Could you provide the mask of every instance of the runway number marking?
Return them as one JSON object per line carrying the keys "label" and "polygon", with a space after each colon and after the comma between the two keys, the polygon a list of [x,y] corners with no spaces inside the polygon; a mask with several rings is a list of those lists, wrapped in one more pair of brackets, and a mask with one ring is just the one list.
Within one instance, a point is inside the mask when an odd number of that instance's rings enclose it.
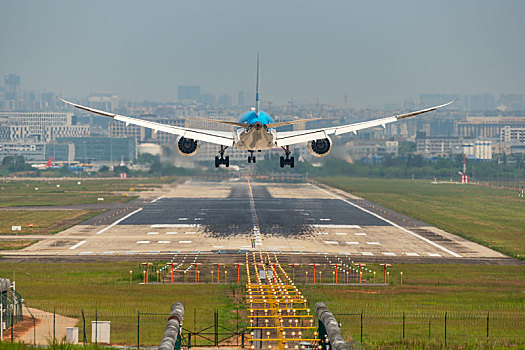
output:
{"label": "runway number marking", "polygon": [[449,254],[455,257],[462,257],[462,256],[434,242],[426,238],[395,223],[379,215],[359,206],[359,205],[353,203],[335,194],[314,185],[312,186],[325,193],[329,194],[334,197],[341,200],[346,203],[367,213],[374,216],[407,233]]}
{"label": "runway number marking", "polygon": [[140,208],[136,210],[120,219],[114,222],[108,226],[97,232],[95,233],[97,234],[101,234],[106,231],[110,229],[126,219],[139,212],[143,210],[143,208]]}
{"label": "runway number marking", "polygon": [[73,250],[79,247],[87,242],[88,241],[85,240],[81,241],[70,247],[69,249]]}

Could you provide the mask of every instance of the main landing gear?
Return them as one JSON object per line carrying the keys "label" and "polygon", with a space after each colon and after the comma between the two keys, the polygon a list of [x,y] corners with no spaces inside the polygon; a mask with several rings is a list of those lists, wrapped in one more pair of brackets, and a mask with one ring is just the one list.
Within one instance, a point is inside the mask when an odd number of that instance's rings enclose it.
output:
{"label": "main landing gear", "polygon": [[289,157],[289,156],[291,153],[289,149],[289,146],[282,147],[285,152],[286,156],[286,157],[281,156],[280,159],[280,167],[283,168],[284,168],[285,165],[289,165],[291,167],[289,168],[294,168],[294,157]]}
{"label": "main landing gear", "polygon": [[229,156],[224,157],[224,154],[225,150],[229,147],[221,146],[220,151],[219,150],[220,157],[218,156],[215,157],[215,167],[217,168],[222,164],[226,166],[224,167],[229,167]]}
{"label": "main landing gear", "polygon": [[248,163],[256,163],[256,157],[254,155],[254,151],[250,151],[249,150],[250,154],[248,157]]}

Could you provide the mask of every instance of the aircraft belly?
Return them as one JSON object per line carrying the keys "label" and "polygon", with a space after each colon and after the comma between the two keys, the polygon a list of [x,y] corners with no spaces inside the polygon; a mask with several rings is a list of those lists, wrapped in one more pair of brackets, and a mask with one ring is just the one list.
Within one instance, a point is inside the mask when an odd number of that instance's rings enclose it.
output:
{"label": "aircraft belly", "polygon": [[263,150],[270,149],[274,147],[273,137],[270,133],[265,130],[259,130],[251,129],[239,135],[239,139],[236,143],[236,147],[242,150]]}

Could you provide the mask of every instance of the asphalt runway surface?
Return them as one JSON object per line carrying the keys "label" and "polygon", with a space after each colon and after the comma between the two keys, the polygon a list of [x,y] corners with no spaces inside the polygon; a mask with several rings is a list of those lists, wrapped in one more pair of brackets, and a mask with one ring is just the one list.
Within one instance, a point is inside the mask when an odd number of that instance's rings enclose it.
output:
{"label": "asphalt runway surface", "polygon": [[373,204],[347,193],[323,186],[308,183],[292,184],[254,183],[240,181],[219,183],[205,182],[191,182],[176,185],[128,204],[125,210],[117,208],[53,236],[37,238],[39,242],[19,252],[10,252],[5,255],[69,256],[85,259],[91,256],[129,258],[133,256],[154,255],[163,256],[182,252],[235,253],[259,250],[307,256],[318,254],[335,254],[358,257],[362,260],[432,262],[449,260],[458,261],[470,259],[489,262],[510,259],[495,251]]}

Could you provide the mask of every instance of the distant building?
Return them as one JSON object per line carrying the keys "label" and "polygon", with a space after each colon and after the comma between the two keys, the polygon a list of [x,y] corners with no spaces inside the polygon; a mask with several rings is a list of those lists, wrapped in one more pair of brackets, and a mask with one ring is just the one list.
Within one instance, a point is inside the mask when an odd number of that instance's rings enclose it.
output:
{"label": "distant building", "polygon": [[[89,137],[87,138],[58,138],[54,144],[46,145],[46,158],[53,156],[57,157],[57,162],[64,156],[66,149],[68,153],[68,161],[78,161],[82,163],[99,162],[109,161],[114,162],[119,162],[121,161],[128,162],[136,160],[136,142],[134,138],[118,138],[96,137]],[[62,145],[67,145],[67,149]]]}
{"label": "distant building", "polygon": [[422,136],[426,134],[422,132],[416,140],[416,153],[425,156],[436,156],[445,157],[455,153],[459,153],[463,144],[463,140],[456,137],[438,137],[432,136],[430,137]]}
{"label": "distant building", "polygon": [[461,121],[457,122],[457,135],[461,138],[482,138],[484,139],[499,138],[501,133],[501,129],[506,126],[509,126],[513,128],[525,128],[525,117],[467,117],[465,121]]}
{"label": "distant building", "polygon": [[245,95],[246,95],[245,91],[240,91],[238,94],[238,106],[245,106]]}
{"label": "distant building", "polygon": [[508,126],[506,126],[501,129],[500,136],[500,142],[517,144],[521,143],[525,143],[525,128],[515,128]]}
{"label": "distant building", "polygon": [[200,86],[192,85],[184,85],[182,86],[178,86],[177,93],[177,99],[179,102],[190,101],[199,101],[201,98],[201,90]]}
{"label": "distant building", "polygon": [[0,141],[17,141],[22,140],[38,142],[48,142],[60,137],[77,137],[88,136],[90,132],[90,125],[77,125],[73,113],[62,113],[40,112],[25,113],[15,112],[0,112]]}
{"label": "distant building", "polygon": [[383,159],[389,156],[392,157],[396,157],[398,154],[398,141],[370,140],[357,139],[348,142],[344,145],[347,149],[346,153],[354,160],[361,160],[365,158],[370,159],[376,159],[381,158]]}

